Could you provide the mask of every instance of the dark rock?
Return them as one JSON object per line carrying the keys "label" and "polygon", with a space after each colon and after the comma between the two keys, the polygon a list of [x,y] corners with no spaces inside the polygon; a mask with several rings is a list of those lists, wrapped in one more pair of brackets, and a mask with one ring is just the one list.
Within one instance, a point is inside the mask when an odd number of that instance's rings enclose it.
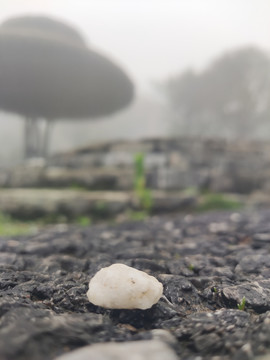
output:
{"label": "dark rock", "polygon": [[[0,348],[0,354],[1,358],[14,359],[39,359],[52,358],[61,352],[69,350],[95,342],[99,342],[99,337],[102,332],[110,331],[111,324],[107,321],[107,325],[105,325],[106,321],[102,316],[94,314],[86,314],[82,317],[80,314],[74,315],[56,315],[50,311],[23,307],[11,310],[1,317]],[[6,344],[12,344],[11,348]],[[48,351],[50,355],[47,358]]]}
{"label": "dark rock", "polygon": [[[229,142],[219,139],[204,139],[200,137],[183,137],[181,138],[162,138],[102,144],[98,144],[74,151],[56,155],[50,158],[45,166],[41,163],[33,163],[25,167],[21,166],[13,169],[0,169],[0,187],[7,187],[75,187],[81,186],[89,189],[102,190],[131,190],[134,185],[134,158],[138,152],[143,152],[145,156],[145,162],[147,186],[153,189],[174,190],[181,190],[191,186],[216,192],[224,192],[249,194],[253,192],[257,192],[249,201],[258,205],[269,204],[269,191],[270,187],[269,164],[269,141],[244,141],[238,140]],[[262,194],[257,193],[261,188]]]}
{"label": "dark rock", "polygon": [[270,280],[265,280],[257,281],[253,280],[255,281],[242,283],[238,285],[229,287],[225,287],[222,291],[222,295],[225,297],[228,302],[236,304],[240,304],[243,298],[245,298],[247,307],[250,307],[260,313],[270,309]]}
{"label": "dark rock", "polygon": [[[181,359],[249,359],[270,352],[270,269],[268,236],[270,232],[269,221],[270,211],[264,210],[259,212],[235,214],[227,213],[211,213],[195,216],[154,217],[142,222],[133,222],[110,226],[100,225],[87,228],[68,227],[62,232],[53,227],[31,237],[0,238],[0,360],[49,360],[86,345],[108,342],[122,342],[157,339],[157,333],[170,334],[176,340],[168,343]],[[163,283],[165,296],[149,310],[113,310],[100,308],[88,302],[86,295],[90,278],[101,268],[117,262],[127,264],[157,277]],[[246,302],[244,311],[237,308],[245,296]]]}
{"label": "dark rock", "polygon": [[[133,188],[128,191],[98,191],[91,188],[92,192],[82,188],[78,185],[70,188],[53,189],[45,188],[40,189],[32,188],[26,188],[0,189],[0,211],[15,218],[25,220],[30,220],[42,218],[54,220],[61,219],[67,220],[68,219],[76,220],[81,216],[87,216],[96,219],[112,218],[115,219],[117,215],[126,213],[127,211],[142,210],[139,200],[134,194]],[[150,194],[153,200],[152,213],[159,213],[183,211],[194,208],[197,203],[196,195],[190,196],[177,192],[175,193],[169,193],[162,191],[154,191]]]}

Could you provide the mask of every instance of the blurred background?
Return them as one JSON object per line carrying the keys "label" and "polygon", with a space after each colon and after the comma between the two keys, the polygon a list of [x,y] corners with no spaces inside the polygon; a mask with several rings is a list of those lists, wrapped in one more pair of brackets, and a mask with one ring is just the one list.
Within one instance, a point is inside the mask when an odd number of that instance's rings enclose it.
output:
{"label": "blurred background", "polygon": [[[27,15],[44,15],[68,24],[79,32],[90,47],[116,61],[118,65],[126,71],[136,86],[136,97],[131,105],[120,112],[91,121],[84,120],[73,122],[62,118],[55,122],[49,152],[53,153],[106,140],[143,138],[157,136],[183,135],[188,134],[209,136],[257,138],[266,138],[270,137],[269,108],[269,22],[270,4],[268,0],[203,0],[168,0],[79,0],[16,0],[4,1],[0,0],[1,10],[0,21],[3,22],[11,18]],[[24,125],[21,115],[0,111],[0,164],[7,164],[23,159],[23,137]]]}
{"label": "blurred background", "polygon": [[[168,192],[195,189],[242,194],[250,194],[258,190],[268,194],[270,187],[268,180],[270,125],[270,59],[269,24],[270,4],[268,0],[104,0],[0,0],[0,176],[0,184],[3,188],[70,187],[82,187],[91,190],[129,191],[137,187],[138,196],[151,207],[147,187]],[[33,173],[23,167],[34,159],[46,158],[46,168]],[[171,203],[159,194],[154,202],[177,209],[179,204]],[[7,210],[14,216],[16,211]]]}

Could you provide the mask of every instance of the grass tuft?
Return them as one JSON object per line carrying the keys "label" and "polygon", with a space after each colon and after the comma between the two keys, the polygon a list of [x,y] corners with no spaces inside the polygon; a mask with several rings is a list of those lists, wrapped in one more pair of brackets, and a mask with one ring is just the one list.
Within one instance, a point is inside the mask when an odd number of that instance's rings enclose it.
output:
{"label": "grass tuft", "polygon": [[238,309],[244,311],[245,310],[246,300],[244,296],[239,304],[237,304]]}
{"label": "grass tuft", "polygon": [[207,194],[202,194],[200,198],[200,202],[196,210],[200,212],[206,211],[217,210],[237,210],[241,208],[243,206],[241,202],[236,199],[234,199],[229,195],[222,194],[218,193],[205,193]]}

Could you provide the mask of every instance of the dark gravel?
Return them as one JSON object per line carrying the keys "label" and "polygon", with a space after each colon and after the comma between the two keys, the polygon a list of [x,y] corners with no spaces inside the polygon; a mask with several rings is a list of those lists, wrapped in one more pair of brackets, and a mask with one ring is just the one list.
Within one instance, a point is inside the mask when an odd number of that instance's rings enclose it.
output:
{"label": "dark gravel", "polygon": [[[56,228],[46,230],[38,235],[30,237],[0,239],[0,360],[14,359],[48,360],[82,346],[102,342],[153,339],[153,329],[165,329],[172,333],[177,340],[174,348],[181,359],[251,359],[255,356],[270,351],[270,211],[264,210],[256,213],[212,213],[195,216],[156,217],[141,223],[128,223],[115,226],[97,226],[89,228],[71,228],[64,231]],[[164,293],[171,304],[162,299],[149,310],[105,310],[89,303],[86,296],[89,281],[99,268],[119,262],[147,272],[157,277],[164,284]],[[246,302],[244,311],[238,309],[238,305],[245,296]]]}

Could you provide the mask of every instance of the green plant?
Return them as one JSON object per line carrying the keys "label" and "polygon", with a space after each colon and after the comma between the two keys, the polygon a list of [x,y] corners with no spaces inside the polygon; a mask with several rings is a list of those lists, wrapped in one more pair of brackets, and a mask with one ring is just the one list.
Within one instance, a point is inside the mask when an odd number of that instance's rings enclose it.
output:
{"label": "green plant", "polygon": [[11,216],[0,213],[0,236],[11,236],[24,235],[32,233],[36,231],[37,230],[37,226],[35,224],[27,222],[23,222],[13,219]]}
{"label": "green plant", "polygon": [[188,269],[192,271],[194,271],[195,267],[194,265],[190,263],[188,266]]}
{"label": "green plant", "polygon": [[186,196],[198,196],[199,192],[198,188],[194,187],[188,187],[184,189],[184,191],[183,189],[181,193]]}
{"label": "green plant", "polygon": [[98,200],[96,203],[96,208],[97,210],[102,212],[103,211],[107,208],[106,202],[102,200]]}
{"label": "green plant", "polygon": [[135,156],[134,162],[135,164],[135,189],[139,188],[140,187],[145,185],[141,183],[145,181],[144,164],[144,154],[142,153],[137,153]]}
{"label": "green plant", "polygon": [[244,296],[239,304],[237,304],[238,309],[244,311],[245,309],[246,301],[245,296]]}
{"label": "green plant", "polygon": [[87,187],[80,184],[76,182],[72,182],[69,186],[68,188],[71,190],[76,190],[80,191],[87,190]]}
{"label": "green plant", "polygon": [[197,211],[201,211],[218,210],[236,210],[242,207],[242,204],[236,199],[231,197],[231,196],[218,193],[203,193],[200,198],[200,202],[197,208]]}
{"label": "green plant", "polygon": [[152,208],[153,204],[153,200],[151,190],[146,187],[146,181],[144,165],[144,154],[142,153],[138,153],[135,155],[134,164],[135,168],[134,183],[134,189],[135,193],[139,200],[139,203],[142,209],[147,212],[150,212]]}
{"label": "green plant", "polygon": [[44,215],[36,219],[35,222],[41,225],[42,226],[61,223],[64,224],[68,222],[68,217],[64,214],[60,213],[62,212],[56,213],[52,212]]}
{"label": "green plant", "polygon": [[97,200],[95,203],[91,213],[93,221],[104,220],[105,218],[108,219],[112,217],[113,215],[110,209],[108,202],[105,200]]}
{"label": "green plant", "polygon": [[88,216],[81,216],[76,219],[76,223],[80,225],[81,226],[88,226],[92,224],[92,219]]}
{"label": "green plant", "polygon": [[141,221],[146,219],[148,215],[149,214],[145,211],[129,211],[128,214],[128,218],[133,221]]}

